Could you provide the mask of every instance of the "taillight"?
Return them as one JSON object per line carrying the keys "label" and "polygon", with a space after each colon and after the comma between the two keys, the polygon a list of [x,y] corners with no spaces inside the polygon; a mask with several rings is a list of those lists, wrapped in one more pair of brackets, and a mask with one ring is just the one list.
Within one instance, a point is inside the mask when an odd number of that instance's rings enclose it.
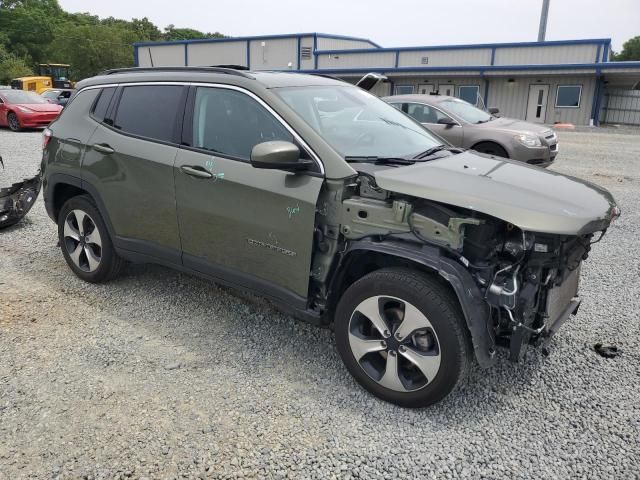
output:
{"label": "taillight", "polygon": [[50,141],[52,136],[52,132],[49,128],[45,128],[43,132],[43,139],[42,148],[45,149]]}

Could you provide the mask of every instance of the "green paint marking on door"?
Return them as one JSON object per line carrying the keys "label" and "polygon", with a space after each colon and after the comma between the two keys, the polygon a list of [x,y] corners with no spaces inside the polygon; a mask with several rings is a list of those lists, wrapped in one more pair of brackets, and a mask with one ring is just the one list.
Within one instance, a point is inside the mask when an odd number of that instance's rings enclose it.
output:
{"label": "green paint marking on door", "polygon": [[289,218],[290,219],[296,214],[300,212],[300,208],[297,204],[295,207],[287,207],[287,210]]}

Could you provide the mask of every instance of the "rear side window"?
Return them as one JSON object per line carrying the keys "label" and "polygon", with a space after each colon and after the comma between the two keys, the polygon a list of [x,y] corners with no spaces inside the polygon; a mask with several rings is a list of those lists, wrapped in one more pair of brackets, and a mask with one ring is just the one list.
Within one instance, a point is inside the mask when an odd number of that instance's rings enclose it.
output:
{"label": "rear side window", "polygon": [[124,87],[114,120],[114,127],[124,132],[166,142],[172,142],[175,124],[181,106],[184,88],[180,86],[159,85],[155,86],[140,86]]}
{"label": "rear side window", "polygon": [[109,105],[112,99],[116,89],[115,87],[109,87],[101,90],[101,92],[92,114],[95,119],[100,122],[104,121],[107,111]]}

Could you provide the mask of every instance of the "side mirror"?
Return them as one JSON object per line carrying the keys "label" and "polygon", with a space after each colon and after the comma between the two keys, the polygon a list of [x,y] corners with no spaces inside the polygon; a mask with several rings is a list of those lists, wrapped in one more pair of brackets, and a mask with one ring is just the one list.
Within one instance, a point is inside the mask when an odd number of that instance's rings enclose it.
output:
{"label": "side mirror", "polygon": [[254,168],[277,169],[291,171],[299,171],[308,169],[314,163],[310,160],[300,158],[300,151],[298,147],[291,142],[283,141],[267,141],[254,146],[251,152],[251,164]]}
{"label": "side mirror", "polygon": [[440,124],[447,126],[447,128],[454,127],[452,126],[457,125],[457,122],[456,122],[452,119],[448,117],[443,117],[438,120],[437,123]]}
{"label": "side mirror", "polygon": [[495,107],[490,107],[489,106],[488,111],[491,115],[495,115],[499,114],[499,109]]}

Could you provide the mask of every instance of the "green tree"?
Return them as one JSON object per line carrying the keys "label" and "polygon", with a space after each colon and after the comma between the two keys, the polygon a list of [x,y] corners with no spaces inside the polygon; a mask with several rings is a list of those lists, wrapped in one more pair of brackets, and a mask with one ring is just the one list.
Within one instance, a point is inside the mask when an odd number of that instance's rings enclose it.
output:
{"label": "green tree", "polygon": [[214,38],[224,38],[224,35],[218,32],[212,33],[205,33],[194,29],[188,28],[177,28],[171,24],[165,28],[165,31],[163,35],[163,39],[168,41],[181,40],[197,39]]}
{"label": "green tree", "polygon": [[628,40],[623,44],[623,50],[619,53],[614,53],[611,58],[616,61],[640,61],[640,36],[636,36]]}
{"label": "green tree", "polygon": [[31,69],[24,60],[19,58],[12,54],[8,54],[4,48],[0,44],[0,85],[7,85],[12,79],[20,77],[32,75],[33,73]]}

